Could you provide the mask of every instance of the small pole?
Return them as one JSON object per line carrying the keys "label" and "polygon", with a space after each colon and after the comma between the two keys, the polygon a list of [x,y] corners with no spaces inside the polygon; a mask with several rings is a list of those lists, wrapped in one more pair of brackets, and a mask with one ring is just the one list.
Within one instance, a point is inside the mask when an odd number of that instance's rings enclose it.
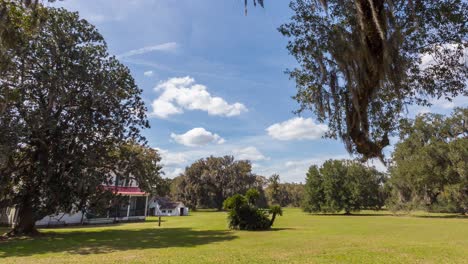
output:
{"label": "small pole", "polygon": [[161,226],[161,217],[159,214],[158,221],[158,226]]}

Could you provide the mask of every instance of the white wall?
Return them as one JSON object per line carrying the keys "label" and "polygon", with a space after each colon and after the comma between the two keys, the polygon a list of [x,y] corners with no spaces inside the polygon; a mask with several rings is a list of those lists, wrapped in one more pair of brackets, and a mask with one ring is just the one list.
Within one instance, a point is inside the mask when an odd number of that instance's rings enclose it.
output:
{"label": "white wall", "polygon": [[149,204],[149,208],[155,208],[155,213],[156,215],[167,216],[179,216],[180,214],[180,208],[183,207],[184,209],[184,214],[182,215],[188,215],[189,213],[189,208],[184,206],[183,204],[182,204],[177,207],[173,209],[160,209],[160,207],[158,203],[152,200]]}
{"label": "white wall", "polygon": [[0,224],[8,225],[12,225],[15,217],[16,211],[17,210],[13,207],[7,207],[5,208],[0,208]]}
{"label": "white wall", "polygon": [[57,223],[57,221],[60,221],[65,224],[70,225],[77,224],[81,224],[82,216],[83,216],[82,212],[78,212],[76,213],[70,214],[66,213],[66,214],[61,213],[58,215],[53,215],[47,216],[40,220],[36,221],[36,226],[45,226],[52,225]]}
{"label": "white wall", "polygon": [[[160,210],[160,215],[165,216],[180,216],[180,211],[182,207],[184,211],[183,214],[184,216],[188,215],[189,212],[188,211],[189,209],[187,207],[179,206],[174,209],[165,209],[166,212],[161,212],[165,210]],[[171,212],[168,211],[171,210]]]}

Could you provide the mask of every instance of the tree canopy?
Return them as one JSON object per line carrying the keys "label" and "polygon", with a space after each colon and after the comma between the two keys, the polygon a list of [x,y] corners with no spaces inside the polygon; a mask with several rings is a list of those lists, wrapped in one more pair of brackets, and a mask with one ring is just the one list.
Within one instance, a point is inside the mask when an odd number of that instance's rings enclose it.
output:
{"label": "tree canopy", "polygon": [[298,93],[294,98],[300,103],[299,112],[311,109],[320,122],[328,122],[329,130],[326,136],[333,138],[341,138],[349,152],[361,155],[362,159],[377,158],[384,160],[382,149],[389,145],[389,137],[398,127],[398,122],[406,105],[415,103],[428,105],[430,98],[451,98],[460,94],[468,95],[467,82],[468,70],[463,54],[468,45],[467,36],[468,2],[459,0],[421,1],[393,0],[335,0],[321,1],[293,0],[290,6],[295,13],[290,22],[281,26],[278,31],[291,39],[287,48],[299,63],[299,67],[289,71],[290,77],[296,81]]}
{"label": "tree canopy", "polygon": [[445,211],[468,212],[468,122],[468,108],[459,108],[454,110],[452,115],[447,117],[437,114],[426,113],[418,116],[413,120],[403,120],[400,133],[401,141],[397,143],[393,155],[393,162],[391,168],[391,183],[394,193],[394,197],[390,202],[393,207],[411,209],[420,206],[432,209],[436,206],[445,206]]}
{"label": "tree canopy", "polygon": [[175,197],[193,208],[201,207],[222,209],[224,200],[230,196],[238,193],[243,194],[250,188],[255,188],[263,193],[262,186],[262,181],[258,181],[258,177],[251,172],[252,167],[249,161],[242,160],[236,161],[233,156],[215,157],[212,156],[207,158],[198,160],[184,170],[186,171],[177,180],[176,192]]}
{"label": "tree canopy", "polygon": [[303,209],[308,212],[321,212],[332,213],[339,212],[343,210],[348,214],[354,211],[358,211],[362,209],[380,209],[384,204],[385,199],[383,191],[383,184],[385,180],[385,176],[373,168],[367,167],[356,161],[344,160],[327,160],[320,168],[314,165],[310,167],[306,177],[305,192],[303,204]]}

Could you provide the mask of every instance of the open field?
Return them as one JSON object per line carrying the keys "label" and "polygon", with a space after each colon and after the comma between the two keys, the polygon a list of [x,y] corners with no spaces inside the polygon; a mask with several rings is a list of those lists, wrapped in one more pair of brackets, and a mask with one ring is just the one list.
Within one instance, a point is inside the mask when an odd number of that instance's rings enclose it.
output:
{"label": "open field", "polygon": [[352,216],[333,215],[308,215],[297,209],[285,209],[284,216],[278,218],[272,231],[251,232],[243,231],[230,231],[226,229],[225,212],[198,212],[186,217],[165,218],[162,227],[158,227],[155,217],[143,223],[134,223],[100,227],[43,229],[44,236],[32,239],[17,239],[6,241],[0,241],[0,263],[186,263],[376,263],[468,263],[468,219],[439,214],[423,214],[418,217],[396,216],[372,213]]}

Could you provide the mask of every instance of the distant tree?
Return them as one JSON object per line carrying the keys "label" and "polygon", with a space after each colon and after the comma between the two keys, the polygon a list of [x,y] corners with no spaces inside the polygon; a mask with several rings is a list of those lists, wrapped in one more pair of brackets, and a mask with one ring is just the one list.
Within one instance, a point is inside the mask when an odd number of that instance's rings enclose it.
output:
{"label": "distant tree", "polygon": [[305,189],[305,195],[303,203],[303,209],[307,212],[339,212],[344,210],[346,214],[364,209],[379,209],[383,206],[384,202],[382,198],[384,175],[373,168],[367,167],[356,161],[338,160],[329,160],[324,163],[320,169],[316,166],[311,166],[307,174]]}
{"label": "distant tree", "polygon": [[[280,206],[272,206],[269,210],[260,209],[255,206],[256,202],[254,197],[258,197],[258,191],[255,189],[251,189],[247,191],[247,195],[236,194],[226,199],[223,204],[223,208],[228,211],[228,220],[230,229],[247,230],[265,230],[271,228],[273,225],[277,215],[282,215],[282,210]],[[271,219],[267,218],[270,213],[272,215]]]}
{"label": "distant tree", "polygon": [[[28,35],[24,42],[19,43],[12,55],[15,67],[9,69],[8,74],[0,76],[2,87],[1,92],[14,94],[15,99],[6,105],[0,117],[0,148],[6,155],[1,158],[0,167],[0,206],[16,206],[18,210],[18,224],[11,234],[30,234],[36,231],[34,225],[35,221],[53,213],[69,211],[93,192],[98,192],[100,184],[108,182],[109,174],[121,160],[121,154],[133,161],[142,160],[137,164],[127,164],[125,169],[157,175],[158,167],[153,167],[159,157],[154,153],[150,156],[146,150],[127,143],[137,144],[144,143],[144,138],[140,134],[140,129],[148,127],[144,103],[140,96],[141,91],[135,84],[128,69],[108,54],[106,45],[103,38],[94,27],[84,20],[79,19],[78,14],[59,9],[48,8],[47,17],[36,34]],[[141,183],[145,186],[152,187],[152,181],[148,178]]]}
{"label": "distant tree", "polygon": [[280,186],[280,198],[279,205],[283,207],[288,206],[298,207],[300,206],[304,196],[304,186],[303,184],[291,183],[281,183]]}
{"label": "distant tree", "polygon": [[280,180],[280,176],[277,174],[273,174],[269,179],[269,184],[266,190],[267,194],[268,197],[272,204],[280,204],[281,197]]}
{"label": "distant tree", "polygon": [[422,206],[428,208],[452,201],[452,211],[467,212],[468,192],[467,176],[468,144],[468,130],[466,126],[468,118],[468,109],[459,108],[449,117],[430,113],[417,116],[414,120],[402,120],[401,141],[396,144],[391,169],[391,183],[395,192],[393,202],[395,206],[412,207]]}
{"label": "distant tree", "polygon": [[250,188],[254,187],[257,183],[257,177],[251,171],[251,163],[248,161],[235,161],[232,156],[225,156],[223,157],[210,157],[198,160],[190,166],[186,168],[184,172],[177,181],[176,194],[174,195],[194,208],[203,207],[222,209],[224,200],[228,197],[238,193],[244,193]]}
{"label": "distant tree", "polygon": [[258,198],[256,200],[256,206],[260,208],[267,208],[269,203],[268,204],[268,200],[265,189],[268,185],[268,180],[266,177],[257,175],[255,177],[255,181],[251,187],[257,190],[259,194]]}
{"label": "distant tree", "polygon": [[325,196],[323,188],[324,188],[323,183],[323,179],[318,167],[314,165],[309,168],[309,169],[306,175],[305,193],[303,202],[302,206],[305,212],[320,212],[325,203]]}
{"label": "distant tree", "polygon": [[[320,122],[328,122],[329,131],[325,135],[332,138],[341,138],[349,152],[359,154],[363,159],[376,158],[384,159],[382,151],[389,143],[389,137],[398,127],[400,115],[407,105],[415,103],[427,105],[430,98],[452,98],[460,94],[468,95],[467,83],[468,71],[464,57],[464,50],[468,47],[466,22],[468,18],[468,2],[460,0],[423,1],[393,0],[329,0],[325,1],[293,0],[290,5],[294,13],[290,23],[282,25],[278,31],[291,39],[288,45],[288,50],[297,60],[300,66],[288,72],[291,78],[295,80],[298,91],[295,99],[301,104],[298,112],[312,110]],[[423,58],[434,58],[428,64],[421,65]]]}
{"label": "distant tree", "polygon": [[115,161],[113,164],[112,171],[118,178],[128,182],[133,180],[138,183],[139,188],[153,195],[160,194],[165,191],[165,183],[161,176],[162,174],[161,158],[157,150],[132,142],[130,142],[121,144],[117,150],[112,154]]}
{"label": "distant tree", "polygon": [[165,197],[164,196],[172,198],[172,188],[174,181],[174,179],[168,178],[162,178],[161,183],[158,187],[156,192],[155,195],[161,196]]}

